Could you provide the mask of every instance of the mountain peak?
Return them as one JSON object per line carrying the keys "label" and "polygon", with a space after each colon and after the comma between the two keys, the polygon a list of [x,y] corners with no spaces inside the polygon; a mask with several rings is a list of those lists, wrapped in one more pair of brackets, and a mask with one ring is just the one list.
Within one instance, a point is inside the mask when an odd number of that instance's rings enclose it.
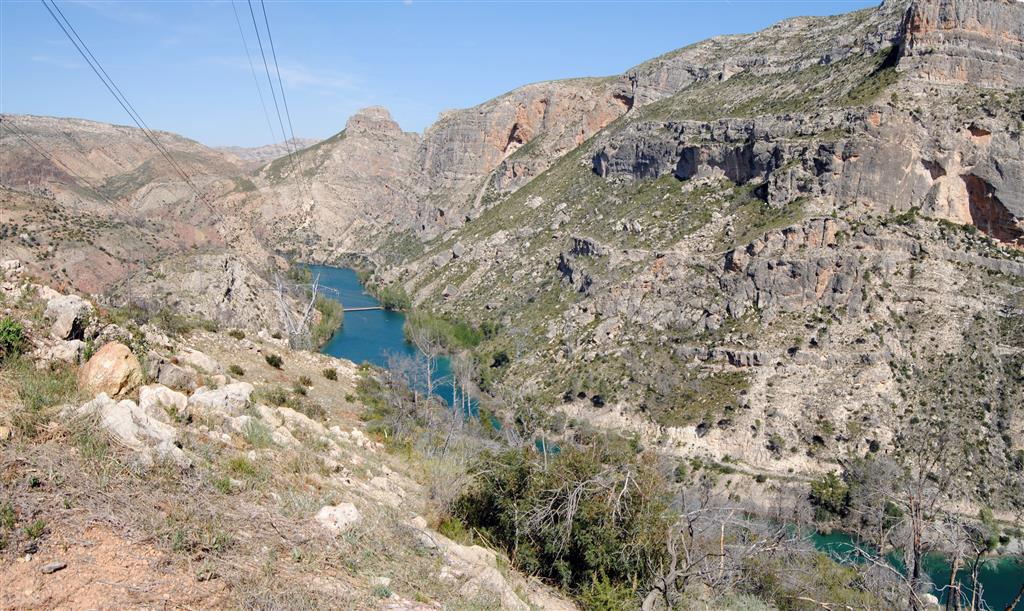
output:
{"label": "mountain peak", "polygon": [[382,106],[371,106],[359,110],[350,117],[346,125],[346,130],[349,134],[364,132],[384,132],[401,133],[401,129],[397,122],[393,120],[388,109]]}

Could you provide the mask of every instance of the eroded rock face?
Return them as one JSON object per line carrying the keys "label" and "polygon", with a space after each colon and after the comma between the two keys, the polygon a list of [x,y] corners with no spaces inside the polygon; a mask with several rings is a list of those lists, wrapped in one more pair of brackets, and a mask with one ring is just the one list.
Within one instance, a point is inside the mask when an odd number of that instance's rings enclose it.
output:
{"label": "eroded rock face", "polygon": [[106,344],[99,349],[79,371],[78,376],[79,387],[88,392],[95,394],[104,393],[114,398],[126,396],[138,388],[143,380],[141,367],[138,360],[129,348],[123,344],[112,342]]}
{"label": "eroded rock face", "polygon": [[899,69],[912,77],[927,81],[948,84],[962,84],[990,88],[1016,88],[1024,81],[1024,18],[1018,5],[1013,0],[916,0],[909,9],[905,23],[906,34]]}

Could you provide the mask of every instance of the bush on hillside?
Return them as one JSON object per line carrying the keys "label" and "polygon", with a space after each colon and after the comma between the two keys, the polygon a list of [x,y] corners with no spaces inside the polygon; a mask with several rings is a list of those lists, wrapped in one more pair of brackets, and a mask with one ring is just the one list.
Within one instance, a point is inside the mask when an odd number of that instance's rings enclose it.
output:
{"label": "bush on hillside", "polygon": [[11,317],[7,316],[0,320],[0,363],[21,353],[24,348],[26,340],[23,325]]}

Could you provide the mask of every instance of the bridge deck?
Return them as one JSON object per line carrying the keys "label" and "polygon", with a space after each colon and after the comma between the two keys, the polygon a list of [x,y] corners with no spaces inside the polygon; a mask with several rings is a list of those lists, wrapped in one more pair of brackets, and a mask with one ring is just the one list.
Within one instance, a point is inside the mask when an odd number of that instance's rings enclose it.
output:
{"label": "bridge deck", "polygon": [[376,310],[384,310],[383,306],[368,306],[366,307],[360,307],[344,308],[343,311],[346,312],[367,311]]}

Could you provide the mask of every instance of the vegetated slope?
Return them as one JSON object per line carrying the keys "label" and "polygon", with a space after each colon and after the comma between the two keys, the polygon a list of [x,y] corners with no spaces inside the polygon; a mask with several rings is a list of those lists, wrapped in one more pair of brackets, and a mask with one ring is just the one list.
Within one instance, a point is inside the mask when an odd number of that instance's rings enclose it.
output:
{"label": "vegetated slope", "polygon": [[1021,116],[1022,57],[1019,31],[1024,9],[1010,2],[927,1],[889,4],[833,19],[794,19],[754,35],[716,39],[663,57],[628,73],[636,83],[634,108],[513,194],[501,197],[479,218],[429,243],[423,255],[381,273],[383,281],[401,284],[415,302],[455,318],[500,325],[500,332],[476,346],[481,382],[501,394],[511,387],[558,409],[562,422],[585,421],[642,433],[666,452],[718,461],[739,460],[757,471],[810,474],[859,455],[898,455],[907,449],[906,431],[923,421],[963,432],[954,452],[971,464],[970,497],[1008,509],[1020,491],[1008,481],[1022,446],[1022,344],[1019,334],[995,331],[1020,326],[1024,280]]}

